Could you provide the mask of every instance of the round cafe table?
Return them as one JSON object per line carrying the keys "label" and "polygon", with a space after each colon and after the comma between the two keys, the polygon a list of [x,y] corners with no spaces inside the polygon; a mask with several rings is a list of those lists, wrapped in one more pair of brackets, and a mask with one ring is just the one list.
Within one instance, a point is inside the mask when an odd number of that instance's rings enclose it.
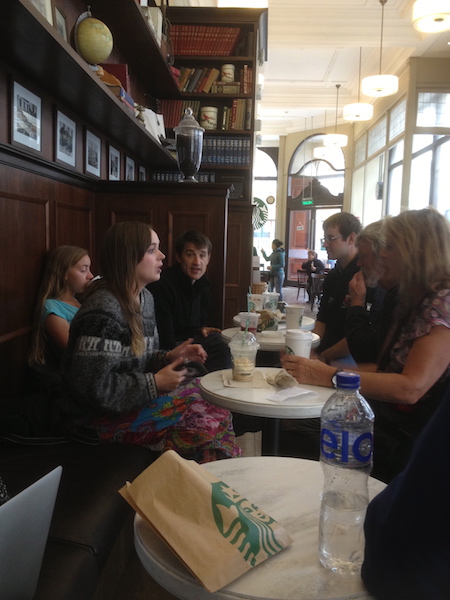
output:
{"label": "round cafe table", "polygon": [[[280,523],[294,540],[292,544],[223,588],[213,593],[207,592],[175,555],[138,514],[135,518],[135,548],[144,568],[164,588],[180,600],[368,600],[372,598],[365,589],[360,576],[340,576],[321,566],[318,557],[318,530],[320,501],[323,479],[320,462],[284,457],[250,457],[217,461],[203,466],[219,479],[225,482]],[[372,498],[385,487],[385,483],[369,478],[369,493]]]}
{"label": "round cafe table", "polygon": [[[224,385],[222,373],[230,374],[231,370],[210,372],[201,378],[200,387],[202,395],[205,399],[214,404],[231,411],[256,416],[265,417],[265,424],[262,435],[262,454],[267,455],[279,455],[281,419],[297,419],[319,417],[323,406],[330,396],[336,390],[332,388],[302,384],[299,386],[303,389],[311,391],[311,393],[290,398],[280,403],[270,400],[266,397],[281,390],[269,384],[269,388],[229,387]],[[278,368],[265,367],[256,369],[256,371],[264,371],[268,377],[274,377],[282,370]]]}

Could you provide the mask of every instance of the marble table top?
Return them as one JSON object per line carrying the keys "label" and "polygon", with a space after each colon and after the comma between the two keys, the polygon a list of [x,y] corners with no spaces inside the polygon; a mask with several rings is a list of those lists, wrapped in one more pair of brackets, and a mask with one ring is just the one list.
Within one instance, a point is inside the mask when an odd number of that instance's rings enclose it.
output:
{"label": "marble table top", "polygon": [[[223,460],[205,465],[208,470],[258,506],[281,524],[293,539],[293,544],[215,593],[208,593],[172,552],[137,514],[135,520],[135,545],[137,553],[144,567],[157,582],[178,598],[186,600],[368,600],[372,598],[365,589],[361,577],[336,574],[322,567],[318,558],[318,530],[320,498],[323,482],[320,462],[284,457],[251,457]],[[370,498],[384,489],[385,484],[370,478],[369,483]]]}
{"label": "marble table top", "polygon": [[[268,389],[261,389],[245,387],[226,387],[223,382],[222,371],[215,371],[203,376],[200,381],[200,387],[204,398],[212,403],[232,411],[255,416],[290,419],[319,417],[322,408],[326,401],[335,390],[331,388],[310,385],[300,384],[301,390],[309,390],[307,394],[287,399],[280,403],[267,399],[267,397],[281,390],[270,384]],[[282,369],[267,367],[258,367],[255,371],[264,371],[266,375],[275,377]],[[230,373],[231,369],[225,371]]]}
{"label": "marble table top", "polygon": [[[255,336],[260,346],[260,350],[265,351],[285,351],[285,341],[286,329],[284,328],[277,331],[269,331],[257,332]],[[221,336],[224,342],[228,343],[237,332],[240,331],[240,327],[234,327],[222,330]],[[320,344],[320,337],[316,334],[312,332],[312,341],[311,348],[314,349]]]}
{"label": "marble table top", "polygon": [[[309,331],[313,330],[315,326],[315,319],[311,318],[312,317],[303,316],[301,329]],[[286,329],[286,325],[285,320],[281,320],[278,324],[279,329],[284,330]],[[233,323],[238,326],[240,326],[240,322],[239,315],[235,315],[233,318]]]}

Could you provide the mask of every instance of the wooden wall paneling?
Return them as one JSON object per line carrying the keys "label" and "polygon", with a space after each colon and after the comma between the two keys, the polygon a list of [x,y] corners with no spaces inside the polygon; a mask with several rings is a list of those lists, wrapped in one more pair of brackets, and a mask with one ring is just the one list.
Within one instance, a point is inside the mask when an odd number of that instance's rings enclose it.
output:
{"label": "wooden wall paneling", "polygon": [[229,210],[226,258],[226,282],[224,322],[226,327],[233,326],[233,316],[246,307],[246,295],[252,280],[252,253],[253,243],[252,206],[236,201],[231,201]]}
{"label": "wooden wall paneling", "polygon": [[[7,164],[8,157],[0,151],[0,250],[2,258],[0,270],[2,285],[0,320],[0,357],[2,368],[0,372],[0,396],[13,396],[27,391],[27,360],[35,303],[42,276],[44,261],[47,251],[59,244],[75,244],[90,248],[94,246],[93,213],[93,193],[89,190],[65,184]],[[59,202],[63,197],[66,202]]]}

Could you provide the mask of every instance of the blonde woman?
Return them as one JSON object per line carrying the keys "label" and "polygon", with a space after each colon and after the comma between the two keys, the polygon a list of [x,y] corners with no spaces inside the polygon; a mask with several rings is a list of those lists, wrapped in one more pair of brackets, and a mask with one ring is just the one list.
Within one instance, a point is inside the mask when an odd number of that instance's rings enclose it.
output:
{"label": "blonde woman", "polygon": [[230,412],[207,403],[200,395],[197,380],[186,384],[187,369],[183,367],[185,360],[206,361],[206,354],[203,348],[189,339],[170,351],[160,351],[152,295],[144,286],[159,279],[165,256],[159,248],[159,237],[147,224],[136,222],[124,222],[115,225],[107,231],[102,241],[100,256],[103,279],[93,283],[83,304],[72,323],[64,367],[68,387],[63,409],[70,423],[95,430],[101,442],[110,442],[141,445],[157,450],[173,449],[182,455],[203,462],[239,455],[241,450],[236,445]]}
{"label": "blonde woman", "polygon": [[32,344],[29,360],[30,365],[39,369],[45,365],[49,369],[59,369],[61,357],[68,343],[70,323],[80,307],[80,303],[77,297],[85,292],[89,283],[93,278],[91,271],[91,262],[87,250],[74,246],[65,245],[55,248],[49,253],[46,261],[44,275],[39,292],[35,311]]}
{"label": "blonde woman", "polygon": [[[384,244],[380,251],[384,272],[383,278],[388,287],[398,286],[398,303],[377,364],[364,366],[364,372],[361,371],[361,392],[370,402],[375,413],[374,474],[388,481],[403,468],[409,456],[413,442],[438,405],[450,380],[450,224],[434,209],[404,211],[396,217],[385,219],[382,229]],[[338,369],[319,361],[285,355],[282,361],[284,368],[300,382],[332,387],[332,379]],[[314,443],[313,455],[318,456],[319,449],[318,432],[319,424],[310,422],[309,441]]]}

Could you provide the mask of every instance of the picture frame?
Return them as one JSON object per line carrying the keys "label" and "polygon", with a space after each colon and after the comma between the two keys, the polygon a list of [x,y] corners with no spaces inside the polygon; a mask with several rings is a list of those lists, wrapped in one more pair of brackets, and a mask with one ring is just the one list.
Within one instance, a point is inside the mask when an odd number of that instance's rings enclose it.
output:
{"label": "picture frame", "polygon": [[18,83],[14,81],[13,86],[13,97],[12,104],[13,108],[12,123],[12,141],[17,142],[34,150],[41,151],[41,129],[42,125],[41,118],[41,100],[40,98]]}
{"label": "picture frame", "polygon": [[59,7],[55,6],[54,9],[54,24],[55,28],[64,40],[68,42],[67,24],[65,15]]}
{"label": "picture frame", "polygon": [[101,171],[101,141],[99,137],[98,137],[88,130],[86,130],[85,151],[85,169],[86,173],[89,173],[98,177],[100,177]]}
{"label": "picture frame", "polygon": [[121,156],[120,151],[113,147],[114,146],[109,146],[109,161],[108,174],[109,180],[116,181],[120,180],[121,166]]}
{"label": "picture frame", "polygon": [[129,157],[127,155],[125,165],[125,180],[128,181],[135,181],[135,161]]}
{"label": "picture frame", "polygon": [[59,110],[56,111],[56,125],[55,132],[56,136],[55,147],[55,159],[75,167],[76,161],[76,123]]}
{"label": "picture frame", "polygon": [[138,177],[139,181],[146,181],[146,169],[144,166],[140,165],[139,168]]}
{"label": "picture frame", "polygon": [[31,4],[44,16],[49,23],[53,26],[53,15],[52,0],[30,0]]}

